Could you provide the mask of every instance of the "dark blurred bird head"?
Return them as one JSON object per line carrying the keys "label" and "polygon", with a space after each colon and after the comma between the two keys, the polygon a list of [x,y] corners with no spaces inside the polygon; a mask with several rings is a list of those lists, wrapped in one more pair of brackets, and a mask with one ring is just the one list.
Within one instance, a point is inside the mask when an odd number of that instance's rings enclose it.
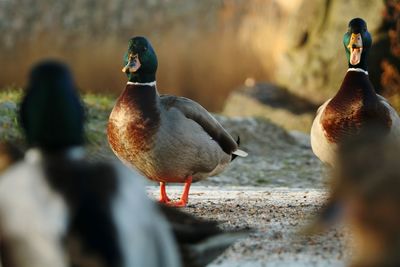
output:
{"label": "dark blurred bird head", "polygon": [[348,27],[348,31],[344,34],[343,41],[349,65],[349,67],[356,68],[361,68],[367,71],[367,55],[372,43],[372,37],[368,31],[366,22],[360,18],[354,18],[349,22]]}
{"label": "dark blurred bird head", "polygon": [[155,77],[158,65],[157,57],[155,52],[152,46],[148,40],[144,37],[140,36],[137,36],[130,39],[128,45],[128,50],[124,56],[124,66],[122,72],[126,73],[129,81],[134,82],[146,83],[155,81],[156,77]]}
{"label": "dark blurred bird head", "polygon": [[72,75],[68,67],[61,63],[54,61],[45,61],[35,65],[32,69],[23,99],[20,106],[20,121],[29,145],[38,147],[48,150],[55,150],[62,149],[74,146],[82,145],[84,141],[83,127],[84,119],[84,110],[78,94],[76,88]]}

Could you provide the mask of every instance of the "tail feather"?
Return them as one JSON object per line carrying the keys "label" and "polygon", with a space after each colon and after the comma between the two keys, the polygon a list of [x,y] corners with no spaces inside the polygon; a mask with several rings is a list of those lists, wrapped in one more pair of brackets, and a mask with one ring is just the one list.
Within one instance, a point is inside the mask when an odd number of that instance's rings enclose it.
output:
{"label": "tail feather", "polygon": [[[236,157],[240,156],[238,157],[247,157],[248,155],[248,153],[242,150],[238,149],[232,152],[232,156],[231,161],[233,161]],[[240,136],[238,136],[236,142],[239,147],[240,145]]]}

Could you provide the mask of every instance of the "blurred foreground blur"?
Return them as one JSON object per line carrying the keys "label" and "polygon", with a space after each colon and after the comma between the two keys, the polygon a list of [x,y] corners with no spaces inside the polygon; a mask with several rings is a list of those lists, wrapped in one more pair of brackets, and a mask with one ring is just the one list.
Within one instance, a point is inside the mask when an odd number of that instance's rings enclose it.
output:
{"label": "blurred foreground blur", "polygon": [[369,132],[347,141],[340,149],[338,166],[333,172],[331,184],[331,195],[326,205],[322,210],[317,220],[313,225],[311,231],[319,231],[342,218],[351,231],[351,241],[353,250],[351,267],[356,267],[400,266],[400,232],[399,228],[400,220],[400,167],[398,153],[400,146],[398,141],[381,138],[379,133]]}

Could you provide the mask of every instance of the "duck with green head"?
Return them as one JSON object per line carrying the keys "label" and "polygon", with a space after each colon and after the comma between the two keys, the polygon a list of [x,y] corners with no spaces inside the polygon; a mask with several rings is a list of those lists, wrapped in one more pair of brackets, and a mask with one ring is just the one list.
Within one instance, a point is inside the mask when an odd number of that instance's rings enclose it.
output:
{"label": "duck with green head", "polygon": [[337,152],[337,148],[344,140],[358,135],[364,131],[379,131],[383,137],[390,136],[397,138],[400,134],[400,120],[398,114],[386,99],[376,93],[368,77],[367,57],[372,43],[372,38],[368,31],[366,22],[360,18],[353,18],[348,25],[348,31],[344,34],[343,41],[349,67],[339,90],[334,97],[325,102],[318,110],[311,129],[311,141],[312,149],[315,154],[320,160],[329,165],[334,166],[336,161]]}
{"label": "duck with green head", "polygon": [[[151,180],[160,182],[160,202],[176,206],[183,206],[187,204],[189,190],[191,183],[222,172],[235,156],[247,156],[245,152],[238,149],[238,144],[210,113],[199,104],[187,98],[167,95],[159,95],[156,86],[157,56],[149,41],[145,37],[133,37],[129,42],[128,50],[124,58],[124,66],[122,70],[128,76],[128,82],[124,90],[118,99],[110,115],[107,132],[110,145],[117,157],[126,164],[138,170]],[[185,188],[180,200],[176,202],[171,202],[166,193],[165,187],[166,183],[185,183]]]}

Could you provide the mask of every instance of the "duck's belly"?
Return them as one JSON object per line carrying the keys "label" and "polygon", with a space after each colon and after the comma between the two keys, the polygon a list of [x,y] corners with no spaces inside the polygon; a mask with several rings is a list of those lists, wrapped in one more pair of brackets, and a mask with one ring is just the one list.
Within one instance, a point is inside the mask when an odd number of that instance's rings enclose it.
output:
{"label": "duck's belly", "polygon": [[147,177],[152,180],[162,182],[175,182],[180,183],[185,182],[188,177],[192,176],[194,182],[219,173],[230,163],[231,156],[225,153],[215,141],[196,123],[185,118],[184,120],[180,119],[167,123],[162,120],[159,128],[157,132],[143,144],[143,140],[138,140],[138,137],[128,139],[129,133],[126,131],[132,127],[120,127],[115,130],[115,137],[113,142],[110,142],[111,147],[116,155],[127,165],[138,170]]}
{"label": "duck's belly", "polygon": [[323,162],[332,166],[336,165],[335,164],[335,159],[337,152],[337,145],[333,143],[329,142],[327,138],[320,120],[320,113],[315,119],[312,126],[310,135],[311,141],[311,145],[313,153]]}
{"label": "duck's belly", "polygon": [[321,122],[321,118],[323,114],[326,107],[330,100],[328,100],[321,106],[317,113],[317,115],[313,122],[310,135],[311,141],[311,145],[313,153],[323,162],[332,166],[334,165],[337,152],[337,145],[331,142],[327,139],[325,131]]}

